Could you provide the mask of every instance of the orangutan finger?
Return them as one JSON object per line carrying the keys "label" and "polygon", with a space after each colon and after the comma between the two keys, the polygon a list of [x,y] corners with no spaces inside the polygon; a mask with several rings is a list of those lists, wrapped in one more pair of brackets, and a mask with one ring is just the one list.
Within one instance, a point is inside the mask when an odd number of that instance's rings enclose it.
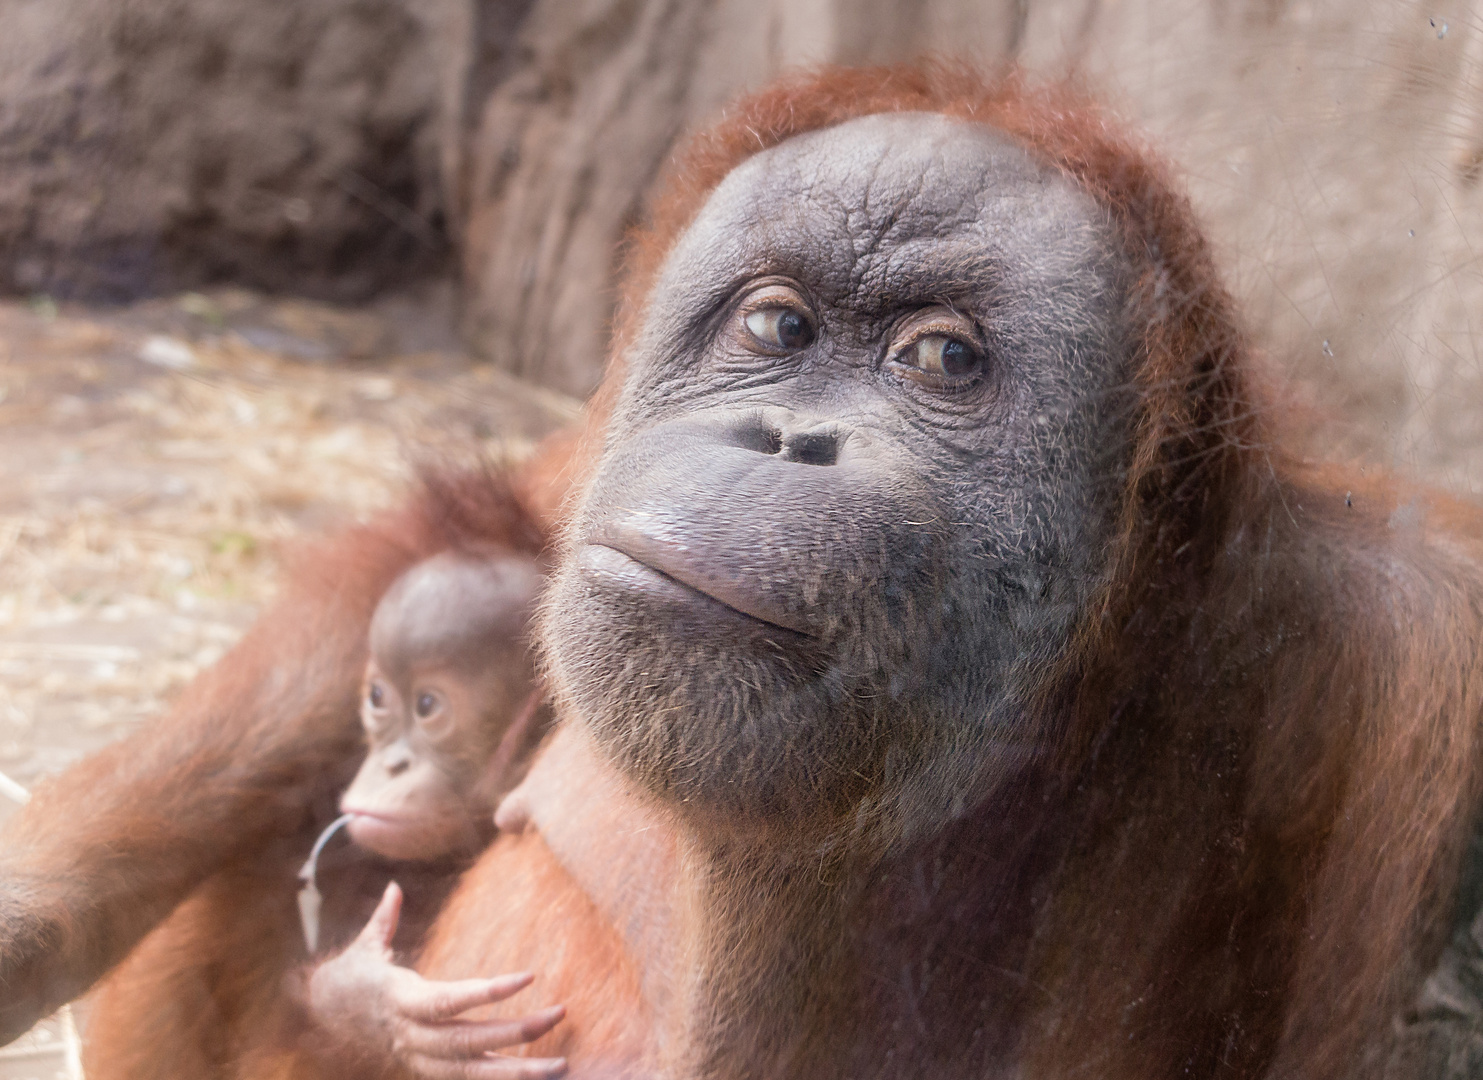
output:
{"label": "orangutan finger", "polygon": [[382,897],[367,923],[357,935],[354,945],[373,945],[382,950],[389,949],[398,926],[403,895],[397,883],[393,881],[388,883]]}
{"label": "orangutan finger", "polygon": [[493,1051],[533,1041],[550,1031],[565,1015],[565,1007],[559,1005],[518,1019],[436,1024],[411,1024],[400,1035],[400,1044],[408,1051],[442,1059],[469,1059]]}
{"label": "orangutan finger", "polygon": [[409,1019],[425,1023],[436,1023],[451,1020],[471,1008],[503,1000],[530,985],[535,977],[529,973],[519,973],[487,979],[473,979],[443,982],[418,979],[397,990],[395,1000],[398,1012]]}
{"label": "orangutan finger", "polygon": [[407,1065],[421,1080],[553,1080],[564,1075],[568,1069],[565,1058],[544,1059],[496,1056],[458,1061],[411,1055],[406,1060]]}

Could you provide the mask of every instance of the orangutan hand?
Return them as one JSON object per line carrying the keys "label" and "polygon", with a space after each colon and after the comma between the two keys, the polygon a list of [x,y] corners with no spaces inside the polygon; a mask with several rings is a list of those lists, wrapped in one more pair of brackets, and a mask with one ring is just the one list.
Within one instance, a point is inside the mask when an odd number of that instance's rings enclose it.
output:
{"label": "orangutan hand", "polygon": [[307,1000],[311,1016],[320,1029],[338,1043],[369,1054],[379,1053],[401,1065],[409,1074],[427,1080],[548,1080],[566,1072],[566,1060],[503,1056],[494,1051],[535,1040],[552,1029],[566,1014],[561,1004],[515,1020],[463,1020],[458,1017],[472,1008],[508,998],[531,984],[534,975],[525,973],[437,983],[393,962],[390,944],[398,924],[402,895],[398,885],[391,883],[366,926],[341,954],[316,966],[308,980]]}

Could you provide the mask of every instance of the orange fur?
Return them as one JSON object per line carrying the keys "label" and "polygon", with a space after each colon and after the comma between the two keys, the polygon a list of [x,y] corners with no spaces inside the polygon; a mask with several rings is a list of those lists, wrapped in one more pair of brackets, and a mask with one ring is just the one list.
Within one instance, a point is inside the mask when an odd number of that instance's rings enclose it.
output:
{"label": "orange fur", "polygon": [[619,933],[536,834],[500,837],[482,860],[465,877],[446,910],[446,924],[458,932],[432,935],[418,967],[428,978],[453,979],[486,975],[494,972],[529,970],[538,975],[531,989],[490,1011],[514,1017],[553,1004],[566,1004],[570,1018],[537,1042],[508,1051],[528,1056],[566,1056],[584,1075],[627,1076],[647,1054],[651,1023],[640,991],[639,976]]}
{"label": "orange fur", "polygon": [[[631,1075],[648,1050],[650,1024],[635,968],[616,930],[535,834],[501,837],[464,877],[447,907],[458,934],[431,936],[417,967],[430,977],[450,980],[527,970],[539,973],[532,987],[506,1002],[470,1012],[466,1017],[519,1016],[562,1002],[581,1023],[563,1023],[538,1041],[503,1051],[511,1056],[567,1056],[584,1075],[618,1078]],[[393,1061],[358,1060],[342,1046],[322,1055],[312,1039],[276,1040],[271,1033],[285,1029],[282,1017],[263,1017],[261,1004],[274,998],[249,996],[243,1003],[259,1005],[256,1017],[243,1010],[236,1015],[261,1025],[256,1036],[238,1043],[230,1071],[215,1074],[254,1080],[328,1080],[335,1077],[403,1077]],[[188,1070],[167,1075],[211,1075]]]}
{"label": "orange fur", "polygon": [[[1022,801],[972,812],[929,846],[872,871],[872,893],[823,922],[811,907],[687,911],[673,929],[702,952],[717,940],[737,944],[737,959],[781,932],[802,933],[801,976],[830,974],[794,996],[806,1062],[825,1075],[882,1046],[863,1069],[949,1076],[987,1024],[1011,1025],[1021,1073],[1034,1076],[1354,1076],[1380,1071],[1393,1018],[1435,958],[1448,924],[1461,854],[1478,809],[1483,620],[1480,512],[1444,497],[1399,498],[1394,483],[1357,481],[1286,458],[1280,425],[1193,214],[1159,160],[1077,93],[931,65],[802,75],[742,102],[676,156],[645,232],[632,244],[613,367],[564,475],[582,483],[657,267],[718,180],[748,156],[798,134],[872,112],[928,110],[994,125],[1101,200],[1138,275],[1130,317],[1143,329],[1132,376],[1134,448],[1111,561],[1116,571],[1060,666],[1047,672],[1035,722],[1050,753]],[[403,525],[352,541],[324,565],[322,585],[296,589],[229,662],[197,686],[164,730],[113,750],[53,786],[24,818],[18,867],[37,901],[0,914],[0,970],[8,942],[47,943],[65,976],[37,992],[57,1002],[126,950],[201,878],[250,864],[270,836],[302,832],[315,780],[342,759],[363,625],[384,582],[433,535],[413,512]],[[469,875],[439,922],[423,965],[430,975],[484,974],[529,965],[542,979],[517,1009],[563,999],[572,1014],[545,1045],[600,1073],[693,1059],[655,1034],[684,1031],[645,990],[656,957],[593,898],[591,881],[537,834],[500,840]],[[914,987],[950,1011],[958,979],[996,985],[1003,1010],[925,1035],[942,1014],[901,1016],[886,977],[915,966],[931,946],[941,979]],[[772,1003],[738,982],[727,997],[733,1044]],[[642,842],[619,831],[596,838],[585,860],[628,858]],[[561,501],[534,487],[524,497],[547,520]],[[1012,946],[1006,959],[974,952],[969,940]],[[723,981],[733,974],[723,957],[701,974]],[[921,890],[915,883],[944,873],[952,889]],[[1025,870],[1004,875],[1005,851]]]}
{"label": "orange fur", "polygon": [[[1033,913],[1011,995],[1024,1026],[1018,1045],[1026,1075],[1132,1077],[1187,1075],[1346,1077],[1382,1062],[1391,1024],[1444,938],[1462,849],[1479,803],[1479,722],[1483,704],[1483,579],[1478,562],[1483,519],[1476,508],[1435,496],[1398,500],[1393,483],[1361,483],[1284,456],[1281,416],[1263,395],[1249,348],[1191,210],[1161,162],[1094,105],[1064,87],[1029,89],[1015,76],[990,82],[948,65],[828,71],[788,79],[739,104],[675,155],[646,230],[634,240],[605,401],[612,400],[659,264],[716,184],[745,158],[795,135],[875,112],[930,111],[990,124],[1081,185],[1105,205],[1137,274],[1131,318],[1144,329],[1133,372],[1135,444],[1112,562],[1117,571],[1062,664],[1046,676],[1038,720],[1054,764],[1020,830],[1059,859],[1017,903]],[[855,994],[815,986],[808,1059],[823,1067],[851,1059],[851,1038],[871,1037],[875,991],[867,981]],[[955,1060],[952,1049],[918,1042],[907,1028],[895,1048],[918,1069]],[[944,842],[993,847],[993,816],[954,829]],[[473,903],[448,911],[439,934],[446,940],[471,941]],[[934,845],[892,870],[907,880],[954,850]],[[779,922],[716,933],[746,951],[748,936],[778,932]],[[903,935],[941,933],[930,917],[902,913]],[[1007,904],[1018,886],[985,883],[983,897]],[[739,988],[738,1009],[766,1008]],[[805,925],[809,911],[778,912]],[[512,933],[523,924],[501,907]]]}
{"label": "orange fur", "polygon": [[102,984],[91,1001],[84,1066],[88,1075],[105,1080],[151,1080],[158,1077],[227,1077],[236,1075],[237,1064],[265,1032],[281,1028],[285,974],[303,962],[292,889],[284,883],[293,873],[285,865],[286,874],[267,875],[265,879],[231,869],[216,875],[148,936]]}
{"label": "orange fur", "polygon": [[283,977],[303,960],[294,901],[295,873],[316,833],[335,816],[335,801],[364,749],[356,706],[370,614],[387,585],[412,564],[447,548],[491,546],[537,554],[545,539],[500,472],[428,473],[419,495],[400,510],[301,551],[293,559],[283,596],[221,664],[196,682],[166,718],[39,788],[35,802],[21,815],[0,866],[13,894],[25,889],[27,909],[0,921],[0,967],[14,996],[41,1013],[86,988],[164,919],[104,989],[88,1036],[89,1054],[98,1077],[154,1076],[161,1060],[214,1061],[215,1074],[183,1066],[178,1075],[219,1075],[253,1039],[242,1032],[283,1006]]}

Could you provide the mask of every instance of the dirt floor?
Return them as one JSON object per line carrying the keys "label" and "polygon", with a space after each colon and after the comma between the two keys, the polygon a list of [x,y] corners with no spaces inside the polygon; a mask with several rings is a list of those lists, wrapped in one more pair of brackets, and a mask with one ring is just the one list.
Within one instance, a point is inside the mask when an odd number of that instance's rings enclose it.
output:
{"label": "dirt floor", "polygon": [[73,760],[159,712],[179,688],[228,649],[273,587],[277,552],[297,534],[368,514],[394,498],[416,456],[479,447],[492,457],[525,454],[543,434],[576,415],[577,403],[468,362],[424,307],[405,300],[358,312],[228,292],[190,295],[106,313],[58,308],[47,301],[0,304],[0,659],[0,770],[24,784]]}
{"label": "dirt floor", "polygon": [[[105,311],[58,306],[47,299],[0,303],[0,773],[27,786],[158,714],[191,678],[231,646],[273,590],[279,553],[297,535],[370,514],[395,499],[417,457],[428,454],[518,455],[578,412],[576,401],[534,388],[465,358],[451,333],[450,290],[434,287],[357,311],[267,298],[236,290],[183,296]],[[0,1053],[0,1080],[25,1080],[68,1075],[60,1029],[54,1024]],[[14,804],[0,790],[0,843]]]}

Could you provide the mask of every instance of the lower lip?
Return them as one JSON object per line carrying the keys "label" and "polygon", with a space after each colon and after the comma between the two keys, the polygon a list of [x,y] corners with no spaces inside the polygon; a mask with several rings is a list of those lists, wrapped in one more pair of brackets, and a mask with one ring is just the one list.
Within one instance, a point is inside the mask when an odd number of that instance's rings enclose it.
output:
{"label": "lower lip", "polygon": [[363,846],[372,847],[384,844],[389,841],[393,843],[404,838],[409,831],[394,819],[375,814],[349,809],[345,809],[351,818],[347,826],[347,830],[355,842]]}
{"label": "lower lip", "polygon": [[786,636],[789,640],[806,641],[809,637],[797,631],[754,617],[641,562],[614,548],[600,544],[585,544],[577,554],[577,567],[583,577],[595,583],[639,593],[670,605],[701,609],[709,616],[737,621],[752,628],[763,628],[774,636]]}

